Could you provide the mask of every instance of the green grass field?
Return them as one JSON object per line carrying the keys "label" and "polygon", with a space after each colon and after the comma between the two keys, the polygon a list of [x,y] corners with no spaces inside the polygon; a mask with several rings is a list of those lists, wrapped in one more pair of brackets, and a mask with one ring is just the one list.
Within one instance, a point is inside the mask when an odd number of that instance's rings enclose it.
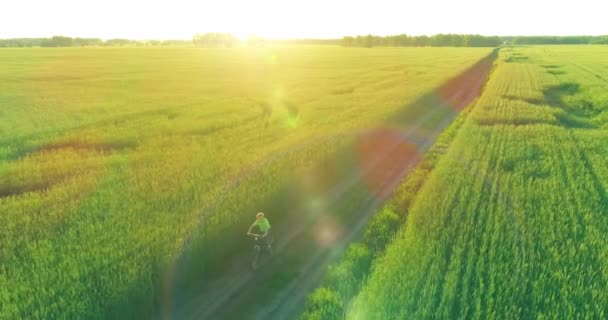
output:
{"label": "green grass field", "polygon": [[[163,286],[176,260],[190,247],[194,269],[185,277],[193,282],[210,259],[218,266],[231,255],[231,242],[224,231],[251,222],[258,203],[267,199],[299,170],[310,166],[345,144],[350,133],[374,127],[411,102],[448,80],[490,53],[490,49],[454,48],[384,48],[366,49],[312,46],[218,49],[173,48],[132,48],[0,49],[0,306],[0,318],[13,319],[153,317],[163,303]],[[568,113],[566,106],[584,92],[556,100],[558,105],[525,107],[549,122],[552,114],[562,113],[563,119],[590,127],[573,130],[548,123],[533,128],[468,124],[453,148],[464,159],[475,157],[476,150],[496,147],[495,139],[511,144],[512,166],[500,188],[520,184],[511,202],[524,201],[525,188],[542,187],[547,194],[563,193],[570,215],[558,214],[550,200],[532,216],[516,212],[529,228],[536,228],[545,216],[555,220],[554,227],[570,221],[561,234],[540,228],[551,239],[527,229],[520,230],[522,246],[545,245],[570,235],[584,236],[566,247],[573,255],[581,242],[587,246],[571,265],[559,261],[564,252],[524,250],[533,259],[543,258],[567,271],[585,261],[601,268],[603,243],[598,233],[603,229],[601,212],[597,211],[601,199],[588,195],[602,178],[601,136],[602,114],[590,116]],[[578,50],[561,49],[543,55],[542,49],[515,49],[509,56],[520,60],[529,55],[528,64],[501,64],[496,79],[507,78],[508,87],[495,82],[475,110],[475,120],[496,122],[500,115],[511,120],[524,102],[499,96],[538,97],[543,86],[572,81],[580,83],[576,90],[602,90],[600,77],[607,73],[596,68],[593,60],[577,57],[571,65],[566,53],[579,57]],[[529,165],[516,156],[536,147],[543,157],[569,157],[576,151],[585,151],[587,166],[548,161],[569,177],[568,188],[558,189],[566,177],[550,173],[536,185],[521,185],[517,173]],[[478,187],[460,199],[479,201],[481,195],[498,201],[463,169],[444,161],[423,194],[443,199],[453,193],[441,192],[439,173],[447,171],[457,183],[443,188],[472,183]],[[398,261],[400,239],[383,261],[391,265],[408,264],[408,272],[398,271],[406,280],[398,291],[407,297],[407,286],[427,260],[446,263],[430,252]],[[382,263],[365,291],[377,296],[367,301],[370,307],[387,303],[378,289],[392,272]],[[428,213],[438,217],[429,221],[440,223],[443,210],[425,208],[420,200],[409,226]],[[218,244],[216,251],[210,253],[197,250],[204,241]],[[521,269],[520,278],[532,271],[545,276],[543,265]],[[480,161],[485,163],[500,156],[491,148]],[[590,219],[583,235],[577,227],[576,219]],[[541,68],[533,59],[545,59],[542,64],[557,64],[561,68]],[[540,146],[532,147],[533,140],[518,141],[523,134],[531,134]],[[505,109],[492,110],[491,99],[499,99]],[[203,235],[200,226],[203,213],[210,213]],[[592,295],[605,300],[601,282]],[[597,268],[596,279],[605,279],[606,269]],[[425,243],[442,249],[445,241]],[[586,277],[579,285],[592,290]],[[540,287],[554,283],[542,277]],[[563,153],[551,152],[560,142]],[[405,233],[407,240],[419,233],[413,231]],[[500,219],[502,206],[491,219]],[[545,277],[565,277],[569,274],[550,274]],[[367,304],[357,303],[358,310],[366,310]],[[595,165],[598,176],[589,172]],[[493,224],[504,229],[512,225]],[[469,161],[475,170],[478,162]]]}
{"label": "green grass field", "polygon": [[[222,274],[242,249],[243,235],[256,212],[267,209],[274,226],[288,226],[295,221],[323,219],[313,213],[295,220],[289,208],[310,205],[310,212],[336,210],[334,218],[317,224],[330,229],[311,230],[314,243],[329,251],[336,242],[328,232],[338,233],[356,224],[345,216],[366,203],[362,197],[383,199],[377,191],[395,171],[394,162],[413,152],[399,144],[391,147],[394,132],[408,132],[414,124],[426,124],[405,135],[426,154],[339,261],[328,269],[324,284],[311,295],[302,319],[485,318],[525,319],[606,318],[608,311],[608,169],[605,158],[608,148],[608,49],[604,46],[553,46],[503,47],[481,95],[459,115],[458,110],[472,100],[462,88],[477,86],[481,73],[463,72],[491,53],[491,49],[453,48],[344,48],[328,46],[281,46],[261,48],[206,49],[188,48],[43,48],[0,49],[0,319],[142,318],[179,317],[210,301],[196,301],[200,284]],[[258,300],[234,306],[223,315],[246,316],[292,280],[314,249],[291,243],[281,262],[273,264],[290,270],[271,270],[274,281],[251,292]],[[323,203],[352,175],[364,182],[345,194],[341,202],[323,209]],[[436,130],[459,116],[435,142]],[[335,158],[341,149],[346,156],[366,159]],[[422,110],[427,104],[440,112]],[[291,192],[298,197],[279,199]],[[330,255],[343,255],[339,247]],[[239,304],[250,296],[233,300]]]}
{"label": "green grass field", "polygon": [[[502,47],[498,62],[483,94],[472,107],[469,115],[410,206],[406,221],[382,257],[375,261],[371,274],[351,305],[326,288],[317,292],[317,299],[331,301],[334,305],[343,305],[349,319],[600,319],[608,317],[608,170],[606,164],[608,126],[608,48],[597,46]],[[308,314],[330,314],[336,310],[315,310],[311,303]]]}

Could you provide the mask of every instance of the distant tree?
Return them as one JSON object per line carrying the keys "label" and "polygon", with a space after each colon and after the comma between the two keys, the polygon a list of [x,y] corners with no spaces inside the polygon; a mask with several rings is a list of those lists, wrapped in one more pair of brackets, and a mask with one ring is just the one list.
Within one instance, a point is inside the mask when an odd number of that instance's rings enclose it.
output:
{"label": "distant tree", "polygon": [[43,40],[40,45],[43,47],[69,47],[73,46],[73,39],[69,37],[61,36],[53,36],[52,38]]}
{"label": "distant tree", "polygon": [[595,44],[608,44],[608,35],[604,36],[598,36],[593,38],[590,43]]}
{"label": "distant tree", "polygon": [[366,48],[370,48],[373,47],[374,43],[374,37],[370,34],[366,35],[368,36],[362,37],[362,45],[360,45]]}
{"label": "distant tree", "polygon": [[122,46],[126,45],[131,44],[134,42],[132,41],[127,39],[123,39],[118,38],[114,39],[109,39],[103,42],[103,45],[106,46]]}
{"label": "distant tree", "polygon": [[207,33],[203,34],[196,34],[193,38],[193,42],[196,46],[209,47],[230,47],[234,46],[237,42],[237,38],[233,35],[229,33]]}
{"label": "distant tree", "polygon": [[102,44],[102,40],[97,38],[74,38],[73,41],[73,46],[98,46]]}
{"label": "distant tree", "polygon": [[397,41],[397,46],[408,46],[409,44],[409,37],[405,34],[401,34],[397,36],[396,35]]}
{"label": "distant tree", "polygon": [[413,42],[413,46],[427,46],[431,45],[429,37],[425,35],[423,35],[421,36],[415,37],[414,41]]}
{"label": "distant tree", "polygon": [[348,36],[346,36],[342,38],[341,43],[342,46],[356,46],[356,40],[354,37]]}
{"label": "distant tree", "polygon": [[430,45],[433,46],[443,46],[442,42],[444,41],[443,36],[443,34],[436,34],[438,35],[431,36],[430,39]]}

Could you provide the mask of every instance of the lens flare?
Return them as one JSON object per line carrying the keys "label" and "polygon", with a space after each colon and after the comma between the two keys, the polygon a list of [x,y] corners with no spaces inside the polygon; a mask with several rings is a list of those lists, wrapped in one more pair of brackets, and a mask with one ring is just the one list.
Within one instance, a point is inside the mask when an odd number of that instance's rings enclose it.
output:
{"label": "lens flare", "polygon": [[310,200],[309,205],[309,210],[312,212],[318,212],[322,210],[326,207],[326,203],[325,203],[324,199],[320,198],[314,198]]}
{"label": "lens flare", "polygon": [[326,248],[330,248],[334,246],[342,237],[344,232],[343,228],[330,214],[322,215],[319,220],[314,226],[314,238],[316,243],[319,247]]}

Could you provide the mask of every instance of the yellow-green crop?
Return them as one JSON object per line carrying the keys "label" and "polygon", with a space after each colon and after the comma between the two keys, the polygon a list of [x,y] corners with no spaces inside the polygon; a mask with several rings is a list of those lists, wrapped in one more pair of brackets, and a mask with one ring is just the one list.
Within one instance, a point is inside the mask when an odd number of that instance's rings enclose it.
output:
{"label": "yellow-green crop", "polygon": [[373,268],[373,272],[347,314],[349,319],[599,319],[608,316],[608,196],[608,174],[605,157],[608,151],[608,59],[608,48],[597,46],[503,47],[500,61],[481,96],[444,156],[440,160],[411,206],[406,224]]}
{"label": "yellow-green crop", "polygon": [[[473,64],[489,53],[490,49],[405,48],[360,49],[313,46],[218,49],[173,48],[134,48],[0,49],[0,274],[0,318],[14,319],[151,317],[162,307],[164,296],[160,291],[187,242],[213,241],[220,244],[212,257],[219,264],[231,253],[225,229],[252,218],[258,202],[276,190],[293,175],[294,169],[307,167],[342,145],[350,132],[372,127],[400,108]],[[205,236],[199,235],[202,213],[209,213]],[[189,261],[203,267],[207,260]],[[191,273],[192,283],[196,283],[196,272]]]}

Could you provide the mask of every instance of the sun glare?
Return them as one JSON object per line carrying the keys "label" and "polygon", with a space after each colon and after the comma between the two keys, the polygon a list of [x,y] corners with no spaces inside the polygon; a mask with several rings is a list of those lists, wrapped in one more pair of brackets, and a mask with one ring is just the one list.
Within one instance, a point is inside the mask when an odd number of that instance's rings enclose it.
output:
{"label": "sun glare", "polygon": [[391,0],[367,1],[327,1],[315,0],[300,2],[271,0],[263,1],[230,0],[213,2],[188,0],[166,1],[123,1],[115,0],[78,2],[66,0],[51,1],[24,1],[9,1],[0,5],[0,9],[5,14],[0,21],[0,38],[23,37],[45,37],[56,35],[83,37],[145,39],[190,39],[195,33],[214,32],[229,32],[241,39],[246,39],[251,35],[272,38],[338,38],[348,35],[367,34],[388,35],[404,33],[414,35],[444,33],[471,33],[487,35],[570,35],[606,33],[603,14],[607,5],[599,1],[585,0],[578,1],[576,7],[562,1],[535,1],[513,0],[506,6],[497,6],[482,0],[397,2]]}

